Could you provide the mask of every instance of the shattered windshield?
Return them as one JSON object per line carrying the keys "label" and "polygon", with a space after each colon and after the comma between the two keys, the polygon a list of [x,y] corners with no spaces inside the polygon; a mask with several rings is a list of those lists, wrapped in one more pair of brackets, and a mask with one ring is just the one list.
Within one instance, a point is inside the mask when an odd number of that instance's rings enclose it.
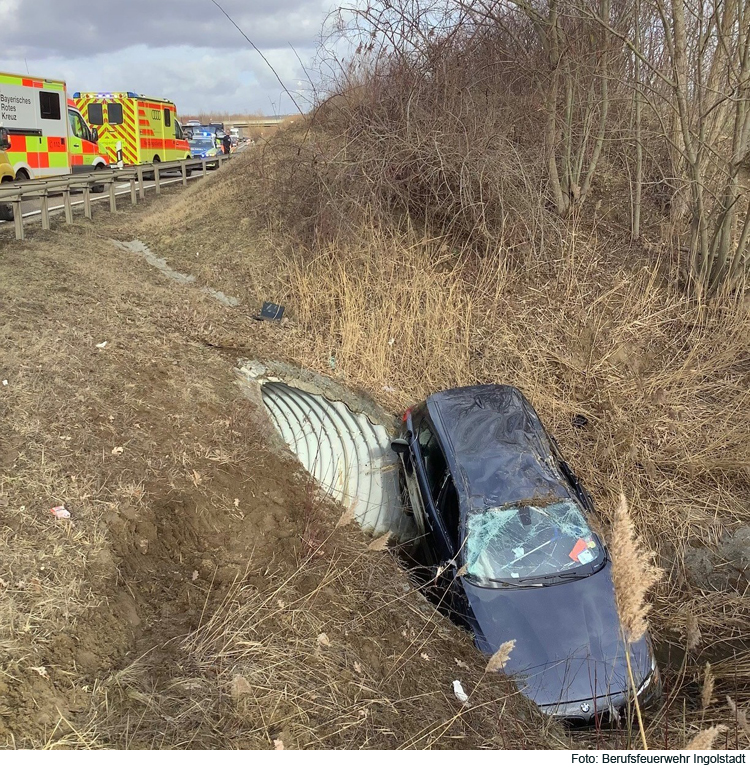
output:
{"label": "shattered windshield", "polygon": [[478,579],[498,581],[566,576],[575,577],[576,570],[583,575],[593,571],[604,558],[604,551],[599,540],[590,528],[576,503],[570,499],[544,505],[515,504],[470,514],[467,521],[467,533],[465,542],[467,574]]}

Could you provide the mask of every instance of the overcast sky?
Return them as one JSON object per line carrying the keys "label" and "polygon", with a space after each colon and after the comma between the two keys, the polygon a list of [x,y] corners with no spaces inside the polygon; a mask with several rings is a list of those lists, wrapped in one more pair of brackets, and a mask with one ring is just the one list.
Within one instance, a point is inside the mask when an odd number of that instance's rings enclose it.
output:
{"label": "overcast sky", "polygon": [[[295,109],[268,67],[211,0],[0,0],[0,27],[3,43],[0,53],[0,71],[66,79],[69,91],[132,91],[175,100],[180,114],[225,111],[236,113],[291,113]],[[339,4],[334,0],[218,0],[224,8],[273,65],[290,91],[307,91],[304,71],[297,58],[307,67],[313,57],[326,15]]]}

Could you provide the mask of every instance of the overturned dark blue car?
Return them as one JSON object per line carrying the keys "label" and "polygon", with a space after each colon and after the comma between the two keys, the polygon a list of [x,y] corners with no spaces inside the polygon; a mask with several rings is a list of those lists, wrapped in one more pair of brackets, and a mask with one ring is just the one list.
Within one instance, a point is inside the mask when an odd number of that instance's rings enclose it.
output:
{"label": "overturned dark blue car", "polygon": [[[491,656],[505,641],[517,641],[504,671],[513,676],[521,690],[546,713],[574,725],[613,724],[630,710],[636,694],[642,707],[659,698],[662,686],[648,637],[626,648],[622,639],[606,547],[588,523],[594,509],[591,498],[563,458],[555,440],[548,435],[533,408],[518,389],[498,384],[453,389],[435,394],[404,413],[402,436],[391,444],[401,460],[405,504],[413,516],[415,540],[405,546],[409,561],[430,594],[451,617],[473,632],[478,649]],[[634,683],[629,681],[628,658]]]}

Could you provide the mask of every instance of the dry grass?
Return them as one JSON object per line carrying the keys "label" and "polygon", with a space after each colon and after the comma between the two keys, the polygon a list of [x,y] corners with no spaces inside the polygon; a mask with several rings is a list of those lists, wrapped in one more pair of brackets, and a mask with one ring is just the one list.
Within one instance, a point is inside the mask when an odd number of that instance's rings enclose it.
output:
{"label": "dry grass", "polygon": [[[471,648],[415,593],[402,573],[394,580],[391,562],[373,560],[355,536],[327,539],[323,557],[311,557],[294,571],[253,566],[226,591],[218,605],[197,630],[169,648],[175,667],[156,689],[150,684],[159,657],[143,656],[95,690],[90,730],[99,729],[116,743],[142,747],[190,747],[272,748],[278,740],[287,748],[351,748],[526,747],[550,746],[542,721],[506,680],[497,677],[484,680],[478,666],[472,671],[454,669],[457,661],[471,660]],[[474,686],[472,709],[466,711],[456,704],[450,688],[455,673]]]}
{"label": "dry grass", "polygon": [[[268,214],[263,203],[266,189],[292,185],[272,159],[295,146],[289,138],[279,138],[279,147],[268,156],[248,156],[236,162],[236,180],[216,183],[217,191],[240,193],[245,222],[226,242],[231,261],[227,282],[245,286],[254,302],[269,298],[286,305],[290,321],[274,331],[274,356],[297,362],[371,394],[384,406],[399,413],[431,392],[462,384],[497,382],[516,384],[525,392],[596,499],[602,531],[609,533],[622,491],[630,496],[630,520],[645,548],[653,549],[664,576],[653,589],[649,619],[665,681],[665,708],[645,716],[648,739],[655,744],[685,742],[691,726],[726,722],[733,716],[727,705],[713,704],[702,713],[700,680],[706,661],[710,661],[718,700],[729,693],[743,709],[750,700],[750,654],[746,641],[749,611],[746,574],[716,556],[710,579],[690,559],[697,552],[719,555],[725,537],[750,521],[750,475],[746,466],[750,440],[750,310],[744,301],[724,296],[708,304],[686,298],[668,282],[677,274],[666,255],[627,246],[603,224],[574,221],[537,262],[520,261],[518,249],[499,236],[492,254],[456,250],[454,243],[399,227],[366,211],[336,241],[305,243],[280,215],[258,233],[251,227]],[[215,240],[215,224],[190,236],[190,245]],[[583,430],[570,424],[577,413],[589,420]],[[252,239],[252,257],[244,260],[242,246]],[[184,269],[206,271],[188,260]]]}
{"label": "dry grass", "polygon": [[[27,541],[3,529],[7,552],[18,550],[20,581],[30,580],[40,563],[35,554],[45,533],[45,555],[65,560],[52,597],[14,587],[10,596],[0,590],[2,644],[14,679],[30,677],[34,693],[47,681],[33,667],[44,667],[43,652],[60,627],[98,603],[100,573],[76,558],[84,544],[100,547],[99,512],[73,543],[45,510],[69,497],[100,510],[89,481],[96,474],[103,501],[126,502],[147,513],[157,503],[213,487],[205,498],[204,517],[223,516],[225,535],[219,538],[198,524],[197,538],[217,537],[216,546],[234,538],[238,526],[256,530],[265,523],[263,512],[244,513],[231,499],[243,472],[254,471],[217,408],[232,407],[217,378],[232,359],[200,367],[194,348],[222,346],[231,356],[253,354],[298,362],[368,392],[396,413],[431,392],[459,384],[501,382],[518,385],[532,402],[595,498],[603,531],[609,531],[621,493],[630,495],[630,521],[666,575],[654,589],[649,617],[665,680],[665,706],[644,718],[650,746],[675,747],[702,731],[728,725],[727,745],[744,738],[740,714],[750,702],[747,575],[719,559],[710,576],[689,562],[695,551],[718,553],[723,537],[750,521],[750,310],[742,300],[726,297],[705,304],[683,297],[669,282],[677,275],[661,245],[639,250],[622,242],[611,224],[577,219],[561,224],[544,216],[514,225],[524,212],[518,207],[485,244],[427,230],[414,219],[385,214],[374,197],[365,208],[360,195],[367,193],[355,163],[342,172],[326,161],[326,152],[341,147],[314,127],[297,156],[301,135],[287,132],[270,149],[253,150],[182,197],[165,197],[143,221],[120,228],[145,238],[180,270],[195,272],[200,282],[242,298],[240,311],[217,313],[194,293],[186,300],[155,287],[132,268],[132,257],[100,267],[101,239],[90,236],[64,247],[66,257],[83,252],[97,272],[73,272],[75,295],[45,285],[49,271],[42,248],[33,260],[6,264],[15,275],[37,264],[40,278],[20,280],[36,311],[24,332],[5,330],[7,342],[23,338],[24,354],[16,350],[24,398],[3,420],[18,427],[17,471],[3,481],[4,514],[30,523]],[[246,568],[253,544],[245,537],[240,565],[204,566],[191,538],[178,537],[165,553],[156,596],[145,587],[153,580],[137,567],[139,606],[149,623],[162,624],[159,607],[175,600],[179,618],[169,628],[136,643],[140,651],[105,662],[76,710],[24,742],[86,746],[455,746],[555,744],[524,702],[479,673],[464,676],[463,665],[478,662],[466,639],[431,612],[413,611],[410,593],[394,591],[395,572],[388,553],[372,554],[351,538],[326,540],[337,519],[313,516],[299,486],[288,486],[298,504],[274,511],[294,522],[294,543],[277,537],[278,551]],[[79,345],[85,335],[98,343],[109,326],[133,335],[103,386],[98,366]],[[55,489],[69,470],[71,441],[62,440],[73,422],[98,431],[76,487],[67,482],[64,496]],[[289,323],[260,329],[248,315],[264,298],[286,303]],[[176,600],[169,583],[170,565],[188,549],[192,555]],[[456,675],[479,695],[479,705],[457,707],[450,685]],[[105,455],[133,434],[138,457],[114,462]],[[167,380],[147,364],[156,345],[171,357]],[[596,733],[583,742],[601,747],[627,745],[630,737]],[[65,330],[49,322],[46,302],[63,299]],[[142,397],[122,403],[122,387],[147,378]],[[702,681],[707,660],[714,688],[705,707]],[[315,158],[328,177],[321,179],[298,166]],[[62,694],[63,674],[52,674],[55,694]],[[583,429],[570,424],[579,413],[589,420]],[[341,191],[354,178],[357,198]],[[388,633],[380,619],[387,615],[397,626]],[[57,275],[69,278],[71,267],[61,263]],[[240,505],[253,503],[250,483]],[[168,527],[179,514],[164,512]]]}
{"label": "dry grass", "polygon": [[[453,241],[427,236],[414,226],[404,229],[365,209],[337,240],[304,242],[283,209],[257,247],[248,283],[264,278],[264,294],[286,305],[291,321],[275,343],[285,357],[364,390],[396,413],[440,389],[463,384],[500,382],[518,385],[533,403],[598,503],[602,530],[608,531],[622,491],[629,493],[632,526],[665,573],[652,594],[651,628],[664,671],[667,708],[645,720],[650,741],[670,743],[674,729],[687,732],[692,720],[727,722],[729,708],[713,705],[702,715],[699,678],[706,660],[712,663],[717,692],[750,701],[750,674],[745,626],[750,613],[741,571],[720,587],[701,577],[689,560],[695,550],[717,553],[721,539],[750,520],[750,480],[746,465],[750,441],[750,405],[747,379],[750,362],[750,308],[730,296],[698,305],[667,283],[678,274],[665,255],[626,246],[602,224],[571,221],[560,240],[548,243],[546,253],[533,261],[500,233],[492,253],[458,250]],[[244,159],[248,177],[266,173],[266,183],[247,185],[260,201],[266,190],[288,185],[284,164],[274,168],[274,156],[294,147],[293,138],[281,138],[270,157]],[[570,425],[576,413],[589,419],[583,431]],[[253,213],[265,217],[267,213],[259,204]]]}
{"label": "dry grass", "polygon": [[[278,353],[272,329],[251,320],[249,308],[225,309],[193,287],[175,286],[135,256],[109,247],[105,237],[130,238],[141,222],[124,214],[97,228],[62,228],[0,253],[0,278],[8,295],[8,316],[0,330],[4,351],[0,430],[4,443],[0,484],[0,743],[7,746],[45,748],[225,747],[351,747],[553,747],[566,742],[503,677],[484,678],[469,637],[448,624],[412,587],[389,553],[371,553],[355,528],[337,525],[340,511],[320,498],[314,486],[273,443],[266,415],[233,385],[234,353],[205,345],[229,334]],[[212,255],[205,241],[201,259],[192,250],[175,259],[175,266],[201,261],[219,289],[244,288],[246,256]],[[451,692],[456,677],[476,687],[476,706],[463,711]],[[211,186],[198,185],[196,197],[221,197],[235,181],[222,171]],[[72,520],[55,519],[48,509],[63,503],[71,509]],[[163,213],[170,213],[169,195],[163,195]]]}

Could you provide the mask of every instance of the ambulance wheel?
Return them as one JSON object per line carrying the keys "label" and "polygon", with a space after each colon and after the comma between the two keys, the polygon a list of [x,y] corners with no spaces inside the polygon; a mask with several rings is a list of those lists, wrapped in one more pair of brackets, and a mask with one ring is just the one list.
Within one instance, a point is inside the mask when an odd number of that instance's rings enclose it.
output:
{"label": "ambulance wheel", "polygon": [[[12,221],[14,217],[12,204],[2,203],[0,206],[0,221]],[[18,173],[17,180],[28,180],[26,176],[22,175],[22,171]],[[5,178],[2,182],[3,184],[8,183],[12,183],[12,178]]]}
{"label": "ambulance wheel", "polygon": [[[93,186],[90,192],[95,193],[104,193],[104,184]],[[104,165],[98,164],[95,169],[95,172],[98,172],[104,170]]]}
{"label": "ambulance wheel", "polygon": [[[155,179],[155,175],[153,172],[149,172],[144,174],[144,179],[149,180],[153,180]],[[159,155],[155,155],[152,161],[152,164],[157,164],[161,161]]]}

